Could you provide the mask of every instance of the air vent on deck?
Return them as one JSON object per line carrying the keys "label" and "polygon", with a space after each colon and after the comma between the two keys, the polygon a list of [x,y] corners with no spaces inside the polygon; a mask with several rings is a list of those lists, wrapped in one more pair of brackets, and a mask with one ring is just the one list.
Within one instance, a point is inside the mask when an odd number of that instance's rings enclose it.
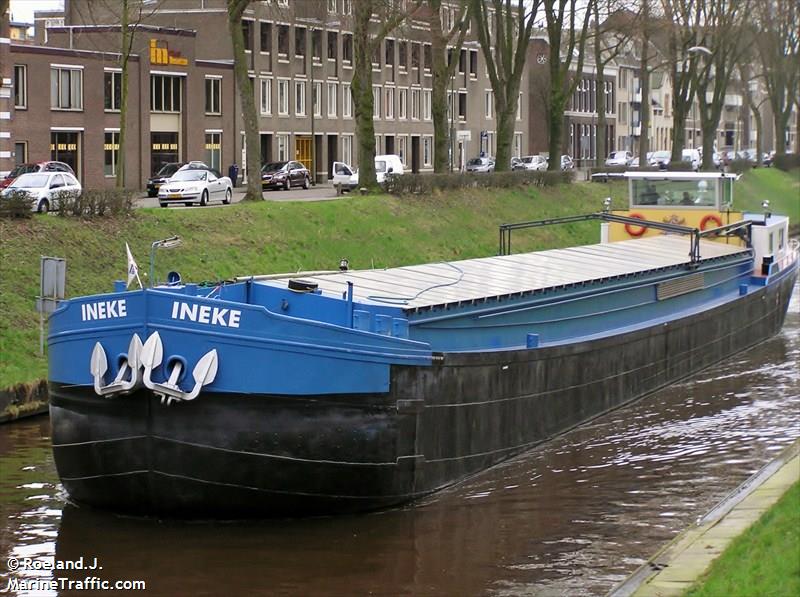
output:
{"label": "air vent on deck", "polygon": [[704,275],[701,273],[693,273],[677,279],[664,282],[657,285],[657,300],[664,300],[699,290],[704,288]]}

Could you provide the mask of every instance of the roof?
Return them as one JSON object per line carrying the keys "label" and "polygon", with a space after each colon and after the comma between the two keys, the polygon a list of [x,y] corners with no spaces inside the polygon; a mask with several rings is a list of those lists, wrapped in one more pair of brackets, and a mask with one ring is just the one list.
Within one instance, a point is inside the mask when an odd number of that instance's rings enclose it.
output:
{"label": "roof", "polygon": [[[342,297],[347,290],[347,282],[353,282],[354,301],[361,303],[398,306],[410,311],[511,296],[604,279],[622,277],[650,271],[676,267],[689,262],[690,240],[686,237],[662,235],[626,241],[543,251],[539,252],[401,267],[379,270],[354,270],[343,272],[302,275],[302,280],[316,283],[324,295]],[[748,254],[748,248],[709,241],[701,241],[701,261],[723,258],[737,254]],[[285,280],[264,280],[257,283],[284,287]]]}

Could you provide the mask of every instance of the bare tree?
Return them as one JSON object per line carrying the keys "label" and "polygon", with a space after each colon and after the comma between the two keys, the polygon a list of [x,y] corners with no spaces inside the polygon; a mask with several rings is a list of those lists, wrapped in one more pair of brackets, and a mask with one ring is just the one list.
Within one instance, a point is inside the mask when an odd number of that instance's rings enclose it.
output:
{"label": "bare tree", "polygon": [[248,73],[249,67],[245,47],[245,42],[242,24],[242,17],[251,0],[227,0],[228,27],[232,43],[234,64],[234,76],[239,93],[245,137],[247,188],[244,200],[263,200],[263,196],[260,172],[260,142],[258,120],[255,102],[253,85]]}
{"label": "bare tree", "polygon": [[714,170],[713,155],[717,129],[725,102],[725,97],[731,77],[736,65],[744,51],[744,44],[740,42],[744,26],[751,4],[751,0],[705,0],[702,4],[701,20],[702,26],[698,40],[701,45],[688,49],[704,56],[696,71],[694,79],[695,91],[700,109],[700,115],[702,134],[703,160],[702,169],[707,170]]}
{"label": "bare tree", "polygon": [[672,106],[673,122],[672,131],[671,162],[679,162],[682,158],[682,152],[686,142],[685,124],[694,102],[696,88],[693,84],[696,74],[699,57],[697,53],[692,53],[688,50],[697,45],[697,26],[699,22],[703,0],[660,0],[663,13],[662,30],[667,37],[665,45],[667,50],[666,55],[672,87]]}
{"label": "bare tree", "polygon": [[[756,34],[752,28],[748,28],[749,32],[743,41],[747,50],[740,58],[737,65],[741,90],[746,105],[755,123],[756,133],[756,149],[759,165],[764,148],[764,126],[761,108],[768,98],[765,94],[760,98],[754,94],[753,88],[760,89],[763,84],[761,73],[754,70],[754,60],[756,53],[753,48]],[[748,130],[747,146],[751,145],[751,136]]]}
{"label": "bare tree", "polygon": [[[372,83],[372,65],[373,55],[378,54],[387,35],[396,28],[410,15],[414,14],[419,7],[419,1],[415,2],[406,12],[401,9],[401,3],[390,0],[358,0],[353,2],[353,28],[354,64],[351,87],[355,115],[358,145],[359,186],[371,189],[378,188],[374,164],[375,152],[375,140],[373,118],[374,105]],[[373,14],[377,15],[380,22],[374,27],[370,25]]]}
{"label": "bare tree", "polygon": [[[432,58],[432,90],[431,108],[434,130],[434,171],[438,173],[448,171],[448,155],[451,148],[450,129],[447,120],[447,111],[448,101],[447,96],[448,86],[454,74],[471,16],[467,0],[459,0],[458,11],[459,18],[447,28],[443,27],[441,15],[442,0],[425,0],[431,42]],[[455,97],[452,104],[455,111]]]}
{"label": "bare tree", "polygon": [[542,0],[518,0],[515,6],[512,0],[470,0],[471,7],[478,36],[492,88],[494,98],[497,127],[497,147],[495,159],[495,170],[505,171],[510,169],[511,150],[522,75],[526,68],[527,51],[535,18]]}
{"label": "bare tree", "polygon": [[134,49],[134,45],[137,34],[142,25],[160,9],[165,0],[159,0],[155,2],[145,2],[141,0],[84,0],[84,2],[75,4],[76,11],[85,22],[97,22],[94,15],[101,15],[110,22],[118,22],[120,26],[120,42],[119,61],[120,69],[119,130],[115,186],[124,189],[125,183],[127,124],[129,77],[129,62]]}
{"label": "bare tree", "polygon": [[630,12],[625,8],[626,0],[596,0],[593,7],[593,15],[595,26],[592,34],[594,59],[596,72],[595,102],[597,114],[596,145],[595,165],[600,168],[607,153],[606,141],[607,133],[607,113],[605,86],[605,67],[619,56],[628,45],[633,35],[641,25],[640,14]]}
{"label": "bare tree", "polygon": [[793,104],[800,101],[798,90],[800,83],[800,6],[796,0],[755,0],[755,16],[759,30],[756,46],[760,56],[764,82],[772,110],[775,135],[775,151],[779,156],[786,152],[786,134]]}
{"label": "bare tree", "polygon": [[[548,166],[548,170],[559,170],[565,109],[581,78],[583,69],[588,28],[596,0],[589,0],[585,3],[579,0],[542,0],[545,12],[549,49],[548,61],[550,80],[550,93],[547,111],[548,123],[548,146],[550,158]],[[570,78],[570,72],[574,65],[575,74]],[[578,21],[582,12],[582,21]],[[579,29],[575,24],[580,23]]]}

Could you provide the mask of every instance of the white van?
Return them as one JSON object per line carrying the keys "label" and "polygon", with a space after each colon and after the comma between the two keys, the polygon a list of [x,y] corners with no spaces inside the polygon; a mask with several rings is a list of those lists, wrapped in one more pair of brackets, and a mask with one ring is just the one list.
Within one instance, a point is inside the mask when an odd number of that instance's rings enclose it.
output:
{"label": "white van", "polygon": [[[377,181],[380,185],[385,182],[387,174],[400,175],[404,174],[404,168],[400,156],[390,154],[388,155],[376,155],[374,160]],[[351,166],[342,162],[333,162],[333,184],[342,191],[348,191],[357,188],[358,184],[358,170],[354,170]]]}
{"label": "white van", "polygon": [[702,159],[700,153],[697,149],[682,149],[682,161],[691,164],[693,171],[697,172],[702,164]]}

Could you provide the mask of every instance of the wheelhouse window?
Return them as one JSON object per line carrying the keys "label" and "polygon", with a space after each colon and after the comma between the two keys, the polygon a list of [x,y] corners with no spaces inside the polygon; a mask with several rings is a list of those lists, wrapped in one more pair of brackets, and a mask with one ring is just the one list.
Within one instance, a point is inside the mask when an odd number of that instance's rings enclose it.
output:
{"label": "wheelhouse window", "polygon": [[27,108],[27,67],[24,65],[14,65],[14,107],[17,109],[23,109]]}
{"label": "wheelhouse window", "polygon": [[164,75],[151,75],[151,112],[177,113],[181,112],[181,77],[177,77]]}
{"label": "wheelhouse window", "polygon": [[63,67],[51,67],[51,108],[58,110],[82,110],[82,69]]}

